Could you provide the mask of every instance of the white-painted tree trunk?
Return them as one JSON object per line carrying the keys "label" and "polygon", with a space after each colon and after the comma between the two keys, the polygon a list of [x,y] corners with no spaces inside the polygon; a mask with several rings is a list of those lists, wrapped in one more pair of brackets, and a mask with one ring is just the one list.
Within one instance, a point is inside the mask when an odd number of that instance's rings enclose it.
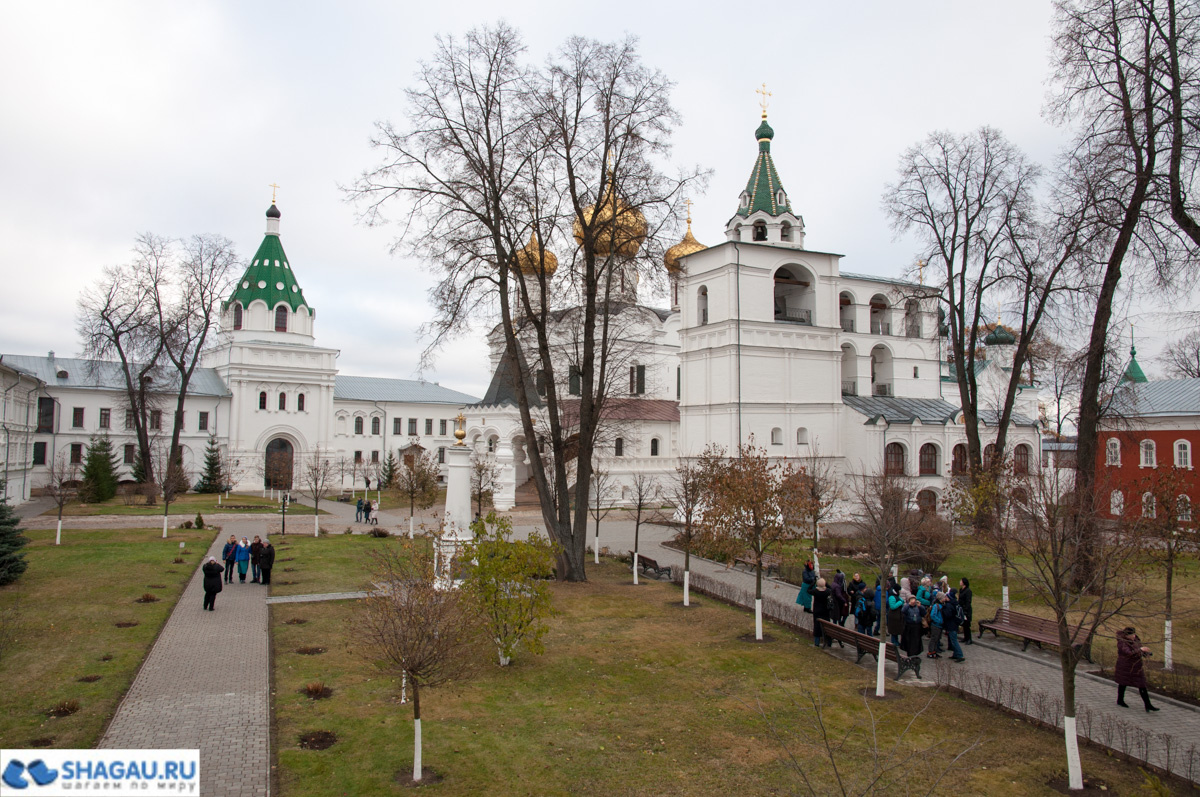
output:
{"label": "white-painted tree trunk", "polygon": [[218,506],[221,506],[222,504],[222,495],[220,494],[218,494]]}
{"label": "white-painted tree trunk", "polygon": [[885,697],[885,688],[886,678],[885,674],[886,654],[886,641],[880,640],[877,658],[877,680],[875,693],[877,697]]}
{"label": "white-painted tree trunk", "polygon": [[1002,608],[1006,610],[1009,609],[1009,589],[1006,585],[1002,587]]}
{"label": "white-painted tree trunk", "polygon": [[414,520],[412,516],[410,516],[409,525],[409,531],[408,535],[410,539],[414,539]]}
{"label": "white-painted tree trunk", "polygon": [[595,531],[594,540],[594,564],[599,565],[599,545],[598,540],[599,530],[598,524]]}
{"label": "white-painted tree trunk", "polygon": [[820,578],[820,572],[819,553],[817,548],[812,548],[813,558],[814,571]]}
{"label": "white-painted tree trunk", "polygon": [[401,691],[400,704],[404,704],[407,702],[406,695],[407,677],[406,673],[402,673],[402,684]]}
{"label": "white-painted tree trunk", "polygon": [[168,535],[168,518],[166,514],[164,514],[163,521],[163,532],[162,536],[165,540]]}
{"label": "white-painted tree trunk", "polygon": [[690,605],[689,601],[690,597],[689,593],[690,587],[690,571],[685,570],[683,574],[683,605],[686,607]]}
{"label": "white-painted tree trunk", "polygon": [[762,598],[756,598],[755,603],[755,632],[757,641],[761,641],[763,638],[763,626],[762,603]]}
{"label": "white-painted tree trunk", "polygon": [[61,544],[62,522],[60,518],[57,522],[56,539],[55,544],[56,546]]}
{"label": "white-painted tree trunk", "polygon": [[420,781],[422,768],[421,761],[422,746],[421,737],[421,719],[414,719],[414,758],[413,781]]}
{"label": "white-painted tree trunk", "polygon": [[1064,733],[1068,763],[1069,789],[1074,790],[1083,790],[1083,781],[1076,729],[1076,719],[1072,716],[1064,716]]}
{"label": "white-painted tree trunk", "polygon": [[636,550],[633,555],[633,584],[638,586],[638,562],[639,556]]}
{"label": "white-painted tree trunk", "polygon": [[1172,620],[1169,619],[1164,622],[1164,658],[1163,669],[1169,671],[1173,670],[1172,633]]}
{"label": "white-painted tree trunk", "polygon": [[320,528],[319,525],[319,516],[314,515],[314,536],[319,537]]}
{"label": "white-painted tree trunk", "polygon": [[511,657],[506,655],[505,654],[502,648],[498,648],[498,653],[499,663],[502,668],[508,666],[511,662]]}

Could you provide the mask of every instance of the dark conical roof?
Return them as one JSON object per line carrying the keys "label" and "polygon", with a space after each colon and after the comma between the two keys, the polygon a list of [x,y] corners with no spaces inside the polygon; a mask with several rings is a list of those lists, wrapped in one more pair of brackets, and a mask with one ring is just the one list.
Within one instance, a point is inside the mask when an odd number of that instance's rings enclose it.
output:
{"label": "dark conical roof", "polygon": [[[528,369],[522,356],[513,357],[506,348],[484,397],[474,406],[486,407],[491,406],[519,406],[519,394],[527,382],[521,377]],[[543,402],[535,390],[525,386],[526,396],[529,408],[541,407]]]}
{"label": "dark conical roof", "polygon": [[265,214],[269,218],[279,219],[281,217],[281,213],[275,204],[273,203]]}

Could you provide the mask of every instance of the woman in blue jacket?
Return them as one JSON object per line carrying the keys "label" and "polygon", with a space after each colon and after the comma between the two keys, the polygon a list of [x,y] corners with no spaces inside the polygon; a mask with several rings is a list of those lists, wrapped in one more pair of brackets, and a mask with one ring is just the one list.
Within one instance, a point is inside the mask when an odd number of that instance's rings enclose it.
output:
{"label": "woman in blue jacket", "polygon": [[251,556],[248,538],[243,537],[241,542],[238,546],[236,552],[236,561],[240,583],[245,583]]}
{"label": "woman in blue jacket", "polygon": [[236,537],[231,535],[223,548],[222,555],[222,560],[224,563],[224,583],[232,583],[233,579],[233,574],[236,562],[236,554],[238,546]]}

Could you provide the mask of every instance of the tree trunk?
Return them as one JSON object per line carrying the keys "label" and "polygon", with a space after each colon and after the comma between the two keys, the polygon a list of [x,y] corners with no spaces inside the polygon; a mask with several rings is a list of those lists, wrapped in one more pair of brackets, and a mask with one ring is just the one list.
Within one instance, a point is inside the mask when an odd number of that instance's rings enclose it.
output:
{"label": "tree trunk", "polygon": [[413,777],[414,782],[418,782],[421,780],[422,768],[422,748],[421,723],[419,697],[419,688],[418,683],[414,680],[412,684],[413,698],[414,726],[414,754]]}
{"label": "tree trunk", "polygon": [[599,544],[598,540],[599,536],[600,520],[599,516],[596,516],[595,519],[594,546],[594,563],[598,565],[599,563]]}
{"label": "tree trunk", "polygon": [[756,554],[755,630],[756,640],[763,641],[762,585],[762,561],[763,555],[761,545],[761,535],[760,533]]}
{"label": "tree trunk", "polygon": [[162,535],[163,539],[166,539],[168,535],[168,523],[169,503],[164,501],[163,529],[163,533]]}
{"label": "tree trunk", "polygon": [[819,576],[820,571],[819,566],[819,525],[818,521],[814,520],[813,525],[813,558],[814,572]]}
{"label": "tree trunk", "polygon": [[1174,540],[1169,540],[1166,576],[1165,616],[1164,625],[1164,649],[1163,670],[1168,671],[1173,671],[1172,612],[1173,610],[1172,599],[1174,560]]}
{"label": "tree trunk", "polygon": [[639,537],[640,521],[635,521],[635,534],[633,550],[633,584],[638,585],[638,579]]}
{"label": "tree trunk", "polygon": [[1010,609],[1009,602],[1009,579],[1008,568],[1006,560],[1002,559],[1001,564],[1002,601],[1002,608],[1006,610]]}
{"label": "tree trunk", "polygon": [[686,607],[690,606],[690,542],[684,549],[685,560],[684,564],[683,585],[684,592],[683,597],[683,605]]}
{"label": "tree trunk", "polygon": [[[1060,654],[1062,675],[1064,718],[1064,740],[1068,766],[1069,788],[1073,790],[1082,790],[1083,782],[1076,727],[1075,708],[1075,658],[1068,643]],[[1065,638],[1060,627],[1060,639]]]}

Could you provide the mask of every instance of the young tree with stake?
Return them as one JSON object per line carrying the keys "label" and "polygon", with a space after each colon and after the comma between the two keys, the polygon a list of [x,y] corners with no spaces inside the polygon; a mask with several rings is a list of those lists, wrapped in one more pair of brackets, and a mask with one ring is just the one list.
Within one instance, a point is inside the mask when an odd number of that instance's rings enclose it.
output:
{"label": "young tree with stake", "polygon": [[337,467],[335,463],[321,447],[317,446],[305,459],[301,468],[301,482],[305,492],[314,502],[314,536],[319,536],[320,532],[319,519],[319,503],[333,485]]}
{"label": "young tree with stake", "polygon": [[499,469],[492,458],[485,453],[473,451],[470,458],[470,474],[471,496],[476,508],[476,514],[482,516],[483,503],[485,495],[490,496],[494,490],[499,476]]}
{"label": "young tree with stake", "polygon": [[612,511],[613,507],[610,499],[613,488],[608,470],[593,468],[591,473],[592,489],[589,493],[589,511],[594,521],[594,563],[599,564],[600,547],[599,543],[600,521]]}
{"label": "young tree with stake", "polygon": [[437,479],[439,471],[438,465],[429,452],[423,451],[419,453],[415,452],[405,456],[396,476],[397,490],[410,502],[409,537],[413,536],[415,508],[427,509],[436,502],[438,495],[438,486]]}
{"label": "young tree with stake", "polygon": [[639,472],[634,477],[631,484],[635,527],[633,554],[633,584],[638,585],[638,564],[640,527],[645,520],[649,510],[660,498],[660,492],[657,480],[647,473]]}
{"label": "young tree with stake", "polygon": [[684,559],[683,584],[683,606],[690,606],[690,552],[704,531],[702,509],[707,491],[707,476],[701,463],[681,459],[675,470],[674,478],[667,488],[666,498],[675,508],[675,519],[682,525],[675,539],[683,547]]}
{"label": "young tree with stake", "polygon": [[45,483],[42,488],[43,494],[52,498],[57,510],[57,525],[55,545],[61,544],[62,521],[63,510],[66,503],[77,494],[79,474],[78,466],[70,461],[66,452],[60,452],[47,470]]}

